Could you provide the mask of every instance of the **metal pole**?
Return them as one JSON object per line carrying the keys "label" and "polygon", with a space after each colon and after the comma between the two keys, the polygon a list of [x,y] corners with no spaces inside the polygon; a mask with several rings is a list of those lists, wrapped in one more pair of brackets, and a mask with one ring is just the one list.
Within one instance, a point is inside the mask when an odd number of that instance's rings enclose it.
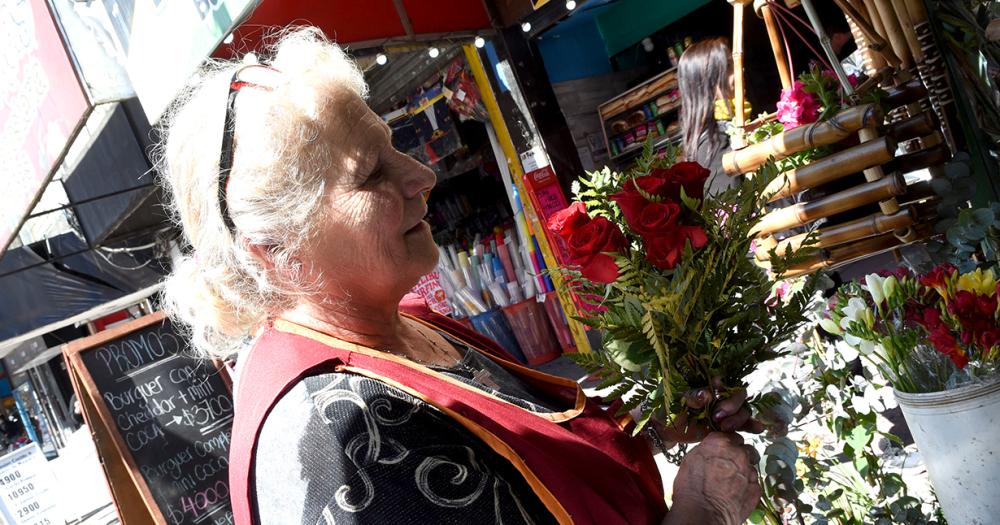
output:
{"label": "metal pole", "polygon": [[823,27],[822,22],[811,0],[800,0],[812,25],[814,30],[819,38],[821,47],[822,47],[845,93],[849,97],[853,97],[855,93],[854,89],[849,80],[832,47],[830,40]]}

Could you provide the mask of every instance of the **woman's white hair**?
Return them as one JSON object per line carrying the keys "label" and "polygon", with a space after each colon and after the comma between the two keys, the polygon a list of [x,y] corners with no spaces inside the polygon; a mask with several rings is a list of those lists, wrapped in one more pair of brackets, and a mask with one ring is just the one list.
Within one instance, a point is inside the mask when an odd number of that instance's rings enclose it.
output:
{"label": "woman's white hair", "polygon": [[[295,28],[280,33],[266,55],[274,56],[268,64],[278,72],[266,75],[270,89],[244,88],[237,98],[235,148],[227,201],[237,231],[230,235],[220,214],[217,193],[219,160],[230,79],[242,63],[214,61],[205,66],[174,103],[161,122],[162,138],[154,154],[162,182],[172,197],[171,210],[191,249],[176,264],[167,280],[163,296],[165,308],[174,321],[187,328],[194,350],[204,357],[221,358],[233,355],[263,321],[294,305],[298,296],[309,291],[294,254],[311,238],[317,217],[321,217],[326,175],[331,165],[330,146],[317,138],[334,103],[330,96],[331,86],[343,86],[364,97],[368,94],[362,73],[344,51],[315,28]],[[250,254],[249,245],[264,246],[271,258],[268,266]]]}

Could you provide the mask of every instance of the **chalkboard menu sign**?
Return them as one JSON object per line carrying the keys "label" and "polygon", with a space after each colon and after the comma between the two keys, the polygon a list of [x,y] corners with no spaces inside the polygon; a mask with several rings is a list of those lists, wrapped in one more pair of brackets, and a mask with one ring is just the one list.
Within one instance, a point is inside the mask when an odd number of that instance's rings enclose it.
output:
{"label": "chalkboard menu sign", "polygon": [[75,380],[89,398],[99,420],[88,417],[92,425],[101,424],[106,428],[132,479],[155,521],[164,525],[205,525],[233,523],[228,486],[228,455],[233,415],[231,387],[224,372],[210,362],[193,358],[185,341],[161,312],[68,345],[64,351],[75,375]]}

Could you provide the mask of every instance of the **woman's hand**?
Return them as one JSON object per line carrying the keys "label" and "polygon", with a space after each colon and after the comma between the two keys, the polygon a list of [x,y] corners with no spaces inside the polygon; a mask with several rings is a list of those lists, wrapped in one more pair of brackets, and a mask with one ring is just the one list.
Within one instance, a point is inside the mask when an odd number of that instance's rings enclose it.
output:
{"label": "woman's hand", "polygon": [[733,433],[714,432],[707,435],[702,442],[687,454],[674,481],[673,506],[664,521],[664,525],[738,525],[744,523],[756,506],[762,494],[755,465],[759,462],[759,456],[753,448],[744,444],[740,436]]}
{"label": "woman's hand", "polygon": [[[738,432],[761,433],[765,426],[760,422],[751,418],[750,408],[746,405],[747,393],[741,389],[734,392],[727,398],[718,401],[711,416],[718,429],[727,432]],[[655,419],[651,422],[668,449],[675,443],[692,443],[702,441],[712,430],[702,422],[689,422],[687,413],[683,413],[667,424]],[[716,378],[712,382],[714,388],[696,390],[686,393],[684,397],[687,406],[693,411],[699,411],[712,404],[717,399],[712,391],[724,389],[720,379]]]}

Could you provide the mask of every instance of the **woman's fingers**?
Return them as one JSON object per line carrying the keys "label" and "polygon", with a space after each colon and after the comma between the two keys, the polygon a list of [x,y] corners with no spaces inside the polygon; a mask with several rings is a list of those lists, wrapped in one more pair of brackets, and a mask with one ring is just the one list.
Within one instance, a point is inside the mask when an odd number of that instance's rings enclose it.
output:
{"label": "woman's fingers", "polygon": [[741,389],[736,391],[729,397],[720,401],[714,409],[713,418],[717,423],[721,423],[725,419],[735,415],[740,412],[747,399],[747,394],[745,390]]}
{"label": "woman's fingers", "polygon": [[721,420],[716,420],[717,423],[720,430],[727,432],[734,432],[739,430],[745,426],[751,419],[751,414],[749,409],[743,407],[734,414]]}
{"label": "woman's fingers", "polygon": [[766,430],[766,426],[761,422],[755,419],[750,418],[738,431],[750,433],[755,434],[761,434]]}
{"label": "woman's fingers", "polygon": [[687,392],[684,397],[686,405],[690,408],[697,410],[701,410],[710,403],[713,398],[712,393],[707,389],[700,389]]}

